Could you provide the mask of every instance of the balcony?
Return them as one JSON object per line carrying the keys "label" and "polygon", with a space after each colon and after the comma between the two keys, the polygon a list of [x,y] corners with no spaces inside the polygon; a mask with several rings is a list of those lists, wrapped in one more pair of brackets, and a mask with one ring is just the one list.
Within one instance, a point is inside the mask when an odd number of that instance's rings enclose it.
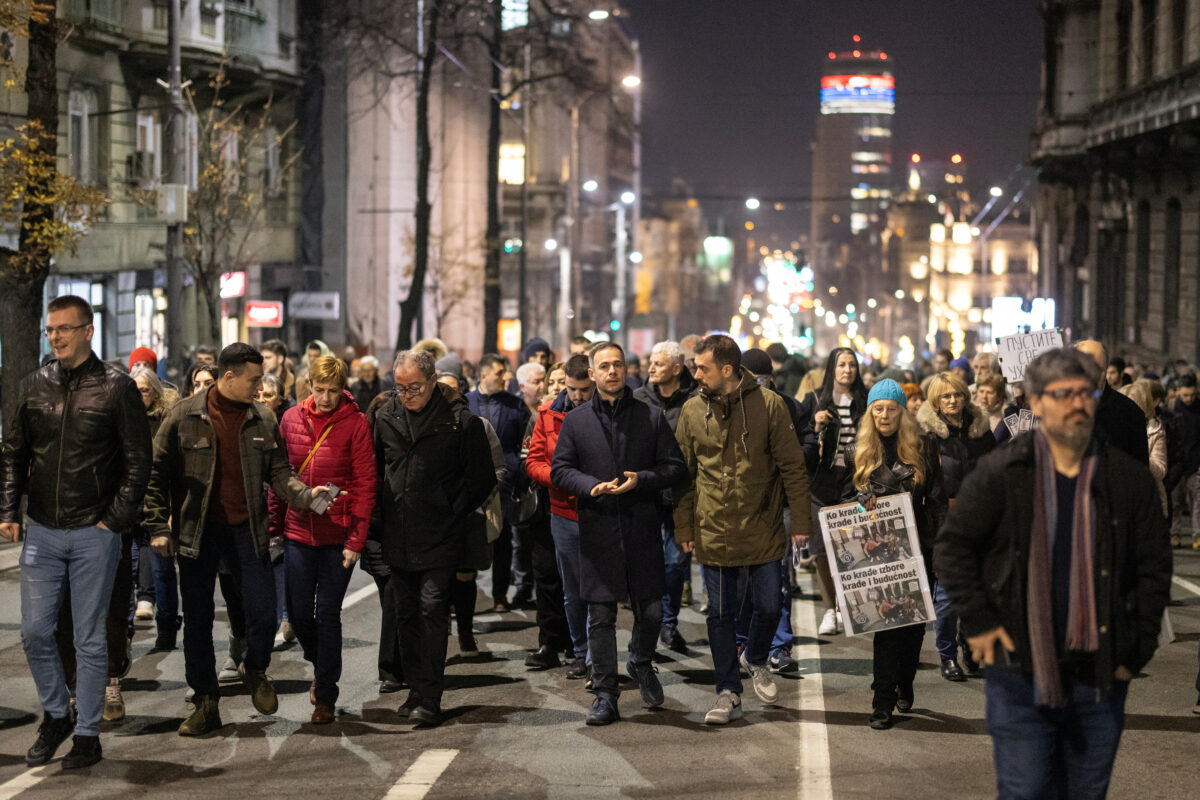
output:
{"label": "balcony", "polygon": [[115,33],[121,32],[124,27],[128,0],[66,0],[60,3],[60,14],[64,20],[80,25]]}
{"label": "balcony", "polygon": [[1196,62],[1163,79],[1123,93],[1091,109],[1087,138],[1087,147],[1092,148],[1187,121],[1200,119],[1200,62]]}
{"label": "balcony", "polygon": [[251,3],[244,0],[224,0],[224,20],[225,42],[228,51],[233,54],[259,58],[265,53],[275,53],[278,47],[278,41],[269,41],[269,31],[265,14]]}

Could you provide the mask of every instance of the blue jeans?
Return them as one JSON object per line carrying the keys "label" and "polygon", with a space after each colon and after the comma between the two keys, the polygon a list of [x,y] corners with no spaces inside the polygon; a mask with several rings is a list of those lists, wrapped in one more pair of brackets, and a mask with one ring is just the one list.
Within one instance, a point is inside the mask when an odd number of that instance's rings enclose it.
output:
{"label": "blue jeans", "polygon": [[247,670],[264,671],[269,665],[275,635],[276,596],[274,579],[268,559],[256,553],[249,525],[228,526],[208,521],[202,536],[199,554],[196,558],[178,557],[179,576],[184,618],[185,679],[197,696],[219,697],[212,632],[215,612],[214,595],[218,568],[223,558],[233,574],[233,581],[241,588],[246,629],[246,651],[242,662]]}
{"label": "blue jeans", "polygon": [[[955,612],[949,598],[940,582],[934,581],[932,588],[932,596],[936,617],[934,622],[935,644],[939,657],[943,660],[958,660],[958,650],[960,642],[959,633],[959,617]],[[963,653],[969,653],[964,642]]]}
{"label": "blue jeans", "polygon": [[177,630],[179,625],[179,590],[174,558],[159,555],[146,547],[142,551],[149,554],[155,588],[156,602],[155,621],[159,629]]}
{"label": "blue jeans", "polygon": [[662,627],[664,631],[672,632],[677,628],[679,611],[681,607],[683,586],[690,576],[692,558],[690,553],[685,553],[674,539],[674,522],[668,521],[663,524],[662,528],[665,568],[665,574],[667,591],[662,600]]}
{"label": "blue jeans", "polygon": [[739,616],[753,617],[748,634],[746,653],[749,663],[759,666],[764,665],[769,657],[770,647],[781,615],[781,573],[778,560],[745,567],[726,567],[706,566],[703,573],[708,600],[707,629],[713,660],[717,692],[728,690],[740,695],[742,690],[738,661],[735,618]]}
{"label": "blue jeans", "polygon": [[585,658],[588,653],[588,605],[580,596],[580,542],[578,522],[552,513],[550,522],[558,569],[562,579],[565,613],[575,658]]}
{"label": "blue jeans", "polygon": [[22,643],[43,710],[52,717],[60,719],[68,716],[70,696],[55,637],[60,608],[66,585],[70,587],[77,669],[76,680],[77,719],[75,735],[98,736],[108,678],[106,627],[116,569],[121,557],[121,538],[119,534],[95,526],[70,530],[49,528],[30,519],[19,562],[21,569],[21,631]]}
{"label": "blue jeans", "polygon": [[341,607],[353,569],[343,566],[342,546],[332,545],[315,547],[289,540],[285,544],[286,584],[288,618],[299,641],[305,658],[314,666],[315,694],[318,703],[335,705],[339,693],[338,684],[342,667],[342,644]]}
{"label": "blue jeans", "polygon": [[1081,683],[1066,687],[1070,694],[1067,706],[1058,710],[1035,706],[1032,679],[1013,667],[987,667],[986,672],[986,718],[993,743],[999,800],[1014,800],[1018,798],[1060,798],[1074,800],[1094,800],[1106,795],[1124,723],[1124,710],[1128,684],[1115,680],[1109,697],[1100,699],[1096,687]]}

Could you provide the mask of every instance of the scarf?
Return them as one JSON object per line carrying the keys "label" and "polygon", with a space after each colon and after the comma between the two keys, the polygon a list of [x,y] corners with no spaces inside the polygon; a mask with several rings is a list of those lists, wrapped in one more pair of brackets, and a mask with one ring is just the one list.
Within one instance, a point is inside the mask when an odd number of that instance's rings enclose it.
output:
{"label": "scarf", "polygon": [[[1028,561],[1027,608],[1036,704],[1053,708],[1065,706],[1065,700],[1058,660],[1053,621],[1052,576],[1053,569],[1052,541],[1057,525],[1058,504],[1055,466],[1048,442],[1041,430],[1034,433],[1035,455],[1034,512]],[[1097,468],[1097,455],[1089,454],[1084,457],[1077,477],[1071,528],[1072,557],[1069,572],[1069,600],[1065,647],[1068,652],[1096,652],[1099,644],[1095,605],[1094,567],[1095,524],[1092,514],[1091,484]]]}

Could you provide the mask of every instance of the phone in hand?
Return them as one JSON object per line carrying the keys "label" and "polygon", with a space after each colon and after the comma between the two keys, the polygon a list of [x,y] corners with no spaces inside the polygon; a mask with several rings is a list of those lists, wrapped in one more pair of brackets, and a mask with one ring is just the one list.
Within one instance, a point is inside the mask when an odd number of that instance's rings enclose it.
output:
{"label": "phone in hand", "polygon": [[314,495],[310,505],[310,510],[314,513],[321,515],[325,513],[328,507],[337,496],[341,493],[340,489],[331,483],[327,483],[328,494]]}

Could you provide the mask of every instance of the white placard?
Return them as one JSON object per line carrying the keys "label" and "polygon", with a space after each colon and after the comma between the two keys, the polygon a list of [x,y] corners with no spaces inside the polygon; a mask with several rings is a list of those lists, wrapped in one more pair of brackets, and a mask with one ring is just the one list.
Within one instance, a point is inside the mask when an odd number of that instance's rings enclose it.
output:
{"label": "white placard", "polygon": [[997,338],[998,355],[1004,378],[1010,383],[1023,381],[1026,368],[1038,355],[1048,350],[1061,348],[1065,345],[1061,328],[1053,328]]}

